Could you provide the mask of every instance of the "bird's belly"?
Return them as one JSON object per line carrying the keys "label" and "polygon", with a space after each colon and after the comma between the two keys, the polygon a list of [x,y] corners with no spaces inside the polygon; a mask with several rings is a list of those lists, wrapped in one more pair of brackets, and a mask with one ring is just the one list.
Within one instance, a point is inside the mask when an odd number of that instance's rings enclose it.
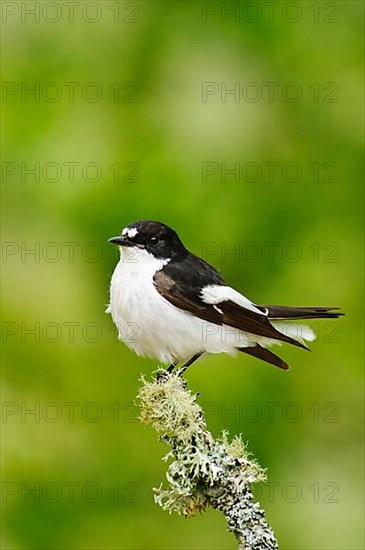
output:
{"label": "bird's belly", "polygon": [[243,347],[248,345],[247,334],[227,326],[219,326],[201,319],[174,306],[159,294],[153,283],[153,276],[146,278],[146,273],[140,274],[138,270],[134,272],[116,268],[111,281],[111,289],[110,312],[119,332],[119,338],[130,348],[138,354],[154,358],[163,363],[168,363],[186,360],[197,353],[201,352],[234,354],[237,347]]}
{"label": "bird's belly", "polygon": [[191,356],[200,351],[201,343],[201,324],[200,320],[174,307],[160,295],[154,286],[152,277],[146,277],[146,272],[140,276],[137,271],[132,275],[125,270],[121,269],[112,275],[111,290],[110,312],[119,332],[119,338],[129,347],[138,354],[155,358],[164,363],[182,360]]}

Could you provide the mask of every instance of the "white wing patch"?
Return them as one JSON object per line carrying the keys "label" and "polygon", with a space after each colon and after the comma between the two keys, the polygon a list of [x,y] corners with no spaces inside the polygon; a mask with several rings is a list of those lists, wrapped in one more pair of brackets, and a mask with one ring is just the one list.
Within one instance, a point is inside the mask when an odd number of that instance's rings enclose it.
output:
{"label": "white wing patch", "polygon": [[202,289],[201,294],[202,300],[207,304],[214,305],[229,300],[241,306],[258,314],[266,316],[264,315],[266,314],[261,311],[249,300],[237,291],[232,288],[228,286],[218,285],[208,285]]}

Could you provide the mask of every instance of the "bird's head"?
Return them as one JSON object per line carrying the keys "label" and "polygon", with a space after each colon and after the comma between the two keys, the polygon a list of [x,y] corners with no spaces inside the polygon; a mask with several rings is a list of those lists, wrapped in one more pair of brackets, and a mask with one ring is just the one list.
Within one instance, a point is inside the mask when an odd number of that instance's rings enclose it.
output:
{"label": "bird's head", "polygon": [[158,259],[180,259],[186,255],[187,251],[175,231],[164,224],[160,222],[149,220],[141,220],[130,224],[123,229],[120,236],[110,238],[109,242],[124,248],[136,248],[145,251]]}

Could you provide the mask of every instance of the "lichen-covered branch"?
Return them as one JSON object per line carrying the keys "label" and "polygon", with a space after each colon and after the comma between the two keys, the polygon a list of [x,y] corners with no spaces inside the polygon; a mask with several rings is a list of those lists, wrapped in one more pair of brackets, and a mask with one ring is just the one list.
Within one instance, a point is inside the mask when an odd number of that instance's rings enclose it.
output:
{"label": "lichen-covered branch", "polygon": [[208,430],[202,411],[196,400],[196,396],[187,389],[185,380],[176,374],[159,374],[157,379],[147,383],[144,378],[138,397],[141,410],[141,421],[154,427],[160,435],[161,439],[169,444],[171,449],[163,460],[174,459],[168,468],[167,474],[168,488],[159,487],[155,490],[155,501],[165,510],[189,516],[210,506],[223,512],[227,520],[229,529],[236,537],[239,543],[239,550],[278,549],[278,544],[259,504],[253,500],[251,484],[265,480],[265,473],[255,460],[250,456],[241,437],[234,437],[230,443],[226,432],[216,441]]}

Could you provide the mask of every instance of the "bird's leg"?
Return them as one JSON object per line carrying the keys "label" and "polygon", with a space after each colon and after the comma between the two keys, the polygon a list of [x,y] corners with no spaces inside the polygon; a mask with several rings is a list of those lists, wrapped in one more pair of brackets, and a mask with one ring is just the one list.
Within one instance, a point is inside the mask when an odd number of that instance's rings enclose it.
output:
{"label": "bird's leg", "polygon": [[176,362],[171,363],[165,370],[165,373],[171,374],[178,363]]}
{"label": "bird's leg", "polygon": [[[157,374],[157,380],[158,382],[162,382],[170,375],[174,372],[174,370],[178,363],[174,362],[169,365],[164,371]],[[191,365],[201,356],[203,352],[200,352],[191,357],[185,364],[176,371],[179,377],[180,376],[185,372],[190,365]]]}
{"label": "bird's leg", "polygon": [[194,363],[202,354],[204,352],[201,352],[196,354],[192,357],[180,368],[178,372],[180,377],[185,371],[186,371],[188,367]]}
{"label": "bird's leg", "polygon": [[158,373],[156,378],[157,380],[157,382],[162,382],[172,374],[175,367],[176,367],[177,363],[178,362],[173,362],[163,371]]}

